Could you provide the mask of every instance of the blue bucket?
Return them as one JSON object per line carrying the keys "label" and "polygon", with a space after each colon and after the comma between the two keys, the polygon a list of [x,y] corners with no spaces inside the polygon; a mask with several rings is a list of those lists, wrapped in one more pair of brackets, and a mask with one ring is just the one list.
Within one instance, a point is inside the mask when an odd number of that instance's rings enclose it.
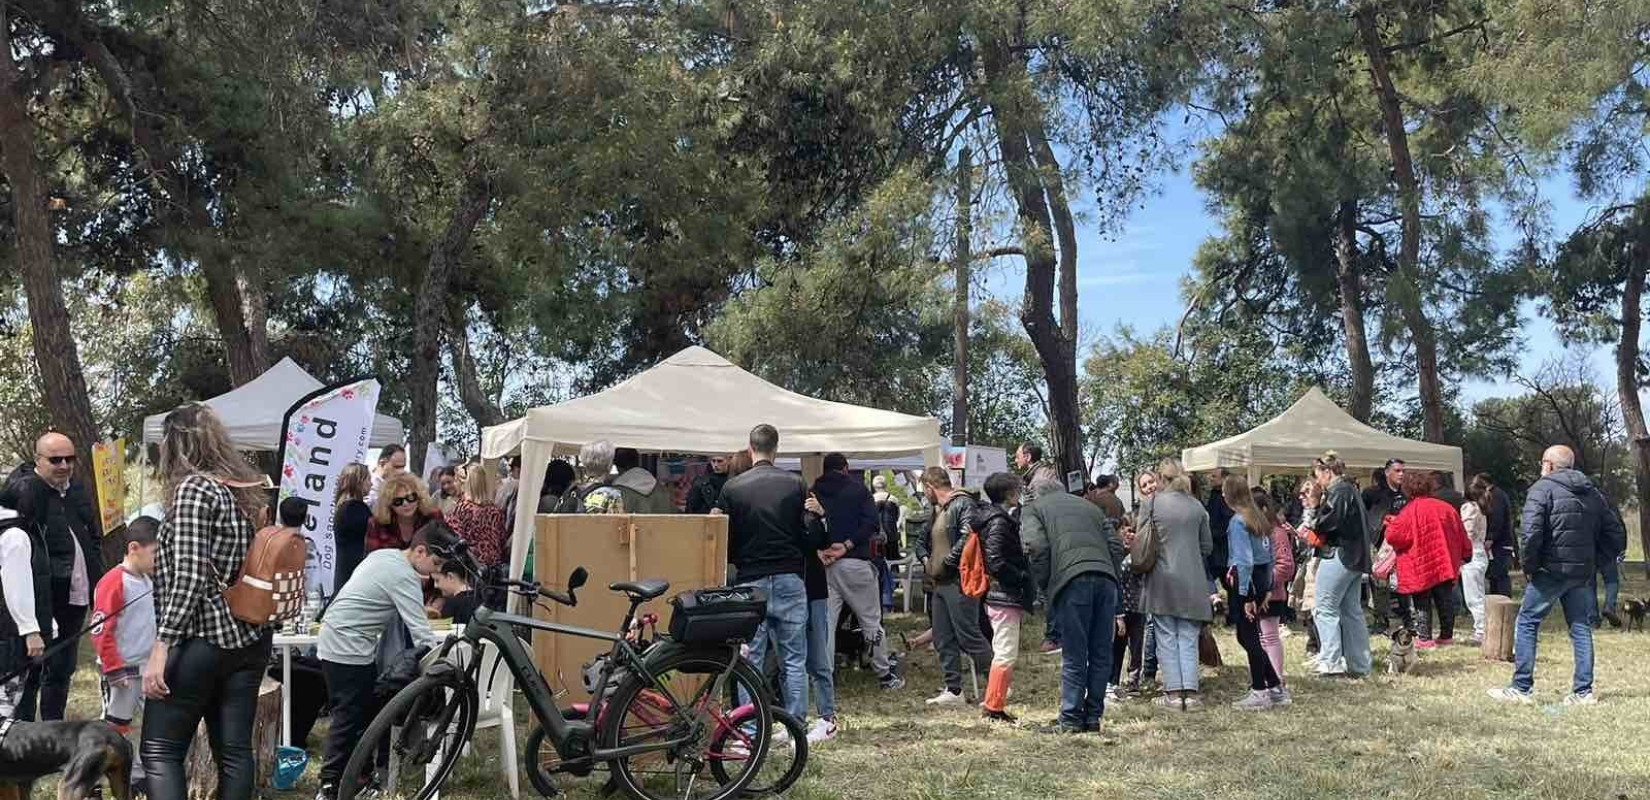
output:
{"label": "blue bucket", "polygon": [[309,760],[307,752],[300,748],[285,746],[277,747],[275,768],[272,778],[273,788],[284,791],[292,789],[304,772]]}

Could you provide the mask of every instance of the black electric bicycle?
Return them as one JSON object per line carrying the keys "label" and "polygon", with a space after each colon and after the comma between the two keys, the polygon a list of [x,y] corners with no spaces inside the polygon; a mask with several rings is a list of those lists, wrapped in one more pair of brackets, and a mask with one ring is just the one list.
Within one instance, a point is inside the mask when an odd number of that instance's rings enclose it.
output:
{"label": "black electric bicycle", "polygon": [[[353,800],[371,787],[386,797],[426,800],[441,790],[474,732],[484,677],[480,673],[482,647],[498,647],[498,663],[511,671],[540,728],[531,739],[529,774],[538,790],[550,797],[557,791],[533,771],[584,776],[605,764],[617,787],[636,800],[728,800],[744,792],[757,777],[769,749],[775,723],[772,702],[760,676],[741,655],[741,640],[661,640],[640,652],[633,635],[638,607],[669,590],[665,580],[611,583],[610,588],[627,596],[631,604],[616,634],[480,608],[460,635],[445,640],[417,678],[388,701],[358,742],[340,780],[339,800]],[[592,696],[603,699],[599,713],[582,720],[568,719],[514,632],[519,627],[613,643]],[[566,592],[543,588],[535,582],[501,581],[501,587],[536,602],[542,599],[572,607],[589,574],[581,567],[570,576]],[[448,657],[460,642],[469,644],[472,655],[463,666]],[[550,760],[540,761],[541,742],[553,749]],[[387,750],[392,768],[379,772]]]}

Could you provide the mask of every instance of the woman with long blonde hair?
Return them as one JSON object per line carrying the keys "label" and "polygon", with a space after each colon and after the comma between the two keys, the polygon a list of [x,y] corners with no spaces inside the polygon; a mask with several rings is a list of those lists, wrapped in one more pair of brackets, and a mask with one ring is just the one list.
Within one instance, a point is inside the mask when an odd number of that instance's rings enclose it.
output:
{"label": "woman with long blonde hair", "polygon": [[366,553],[385,548],[406,549],[416,532],[431,521],[444,520],[442,513],[433,503],[422,481],[408,473],[398,473],[384,479],[378,492],[366,537]]}
{"label": "woman with long blonde hair", "polygon": [[474,465],[466,475],[463,493],[448,518],[449,528],[469,545],[469,551],[480,566],[485,567],[501,563],[504,559],[508,538],[505,510],[495,505],[496,484],[489,469],[482,465]]}
{"label": "woman with long blonde hair", "polygon": [[1149,525],[1157,537],[1158,549],[1155,564],[1145,577],[1139,610],[1152,618],[1158,653],[1158,670],[1166,694],[1157,702],[1164,707],[1184,711],[1200,704],[1198,645],[1204,623],[1212,620],[1208,578],[1203,563],[1213,547],[1208,514],[1203,505],[1191,496],[1191,479],[1178,459],[1164,459],[1158,466],[1159,489],[1147,501],[1138,523],[1142,530]]}
{"label": "woman with long blonde hair", "polygon": [[253,538],[255,523],[267,505],[265,479],[238,453],[216,415],[205,405],[193,404],[175,410],[165,418],[157,473],[165,492],[166,517],[159,534],[160,552],[154,577],[157,638],[141,674],[147,702],[141,740],[141,756],[147,776],[149,796],[161,800],[185,800],[189,786],[183,763],[202,719],[214,733],[211,743],[218,766],[219,798],[245,800],[253,796],[255,767],[251,740],[258,690],[271,650],[271,627],[250,625],[235,618],[218,586],[238,575]]}
{"label": "woman with long blonde hair", "polygon": [[367,532],[374,513],[365,500],[372,490],[372,474],[365,464],[354,463],[346,466],[340,473],[335,492],[334,536],[337,548],[334,575],[334,596],[345,585],[365,555]]}

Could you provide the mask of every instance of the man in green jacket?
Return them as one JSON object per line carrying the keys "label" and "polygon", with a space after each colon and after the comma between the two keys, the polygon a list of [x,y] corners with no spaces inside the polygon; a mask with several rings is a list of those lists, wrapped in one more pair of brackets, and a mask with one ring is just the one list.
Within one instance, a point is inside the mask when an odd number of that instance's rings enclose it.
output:
{"label": "man in green jacket", "polygon": [[930,705],[945,706],[964,704],[961,658],[965,654],[970,658],[977,695],[979,675],[989,672],[993,651],[981,628],[981,608],[978,600],[961,592],[957,571],[945,565],[958,563],[969,534],[971,516],[976,500],[970,493],[953,488],[948,471],[940,467],[930,467],[924,472],[922,480],[925,493],[934,511],[932,524],[926,536],[919,538],[915,548],[917,557],[924,565],[925,584],[931,584],[930,605],[935,648],[938,652],[945,684],[939,694],[926,702]]}
{"label": "man in green jacket", "polygon": [[1110,675],[1114,627],[1119,615],[1120,583],[1126,551],[1115,528],[1098,506],[1068,493],[1053,479],[1042,479],[1043,485],[1035,486],[1037,499],[1021,509],[1022,539],[1039,583],[1047,587],[1051,617],[1057,619],[1064,652],[1061,674],[1061,708],[1058,721],[1044,730],[1053,733],[1098,732],[1104,709],[1105,692]]}

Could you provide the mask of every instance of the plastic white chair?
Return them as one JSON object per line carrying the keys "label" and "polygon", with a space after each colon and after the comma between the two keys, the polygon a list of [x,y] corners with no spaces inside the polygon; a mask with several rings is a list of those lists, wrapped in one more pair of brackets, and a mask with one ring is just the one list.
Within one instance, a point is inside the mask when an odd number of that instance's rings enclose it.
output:
{"label": "plastic white chair", "polygon": [[[908,555],[906,558],[889,564],[890,568],[903,573],[901,578],[903,599],[903,610],[906,614],[911,612],[914,585],[919,586],[924,574],[923,568],[914,555]],[[926,611],[926,598],[924,603]]]}
{"label": "plastic white chair", "polygon": [[[480,701],[477,711],[476,732],[490,728],[499,728],[501,739],[499,762],[513,800],[520,800],[519,768],[513,706],[514,676],[502,661],[497,647],[484,647],[478,676]],[[465,643],[458,643],[449,654],[448,659],[461,668],[468,667],[472,655],[471,647]],[[392,754],[388,772],[389,785],[395,785],[398,769],[397,758]],[[437,759],[426,766],[427,780],[433,778],[441,762]],[[473,737],[471,743],[466,744],[464,755],[473,754]],[[434,659],[434,650],[424,661],[426,668]],[[439,800],[439,792],[431,796],[431,800]],[[526,642],[520,642],[523,649],[528,650]]]}

